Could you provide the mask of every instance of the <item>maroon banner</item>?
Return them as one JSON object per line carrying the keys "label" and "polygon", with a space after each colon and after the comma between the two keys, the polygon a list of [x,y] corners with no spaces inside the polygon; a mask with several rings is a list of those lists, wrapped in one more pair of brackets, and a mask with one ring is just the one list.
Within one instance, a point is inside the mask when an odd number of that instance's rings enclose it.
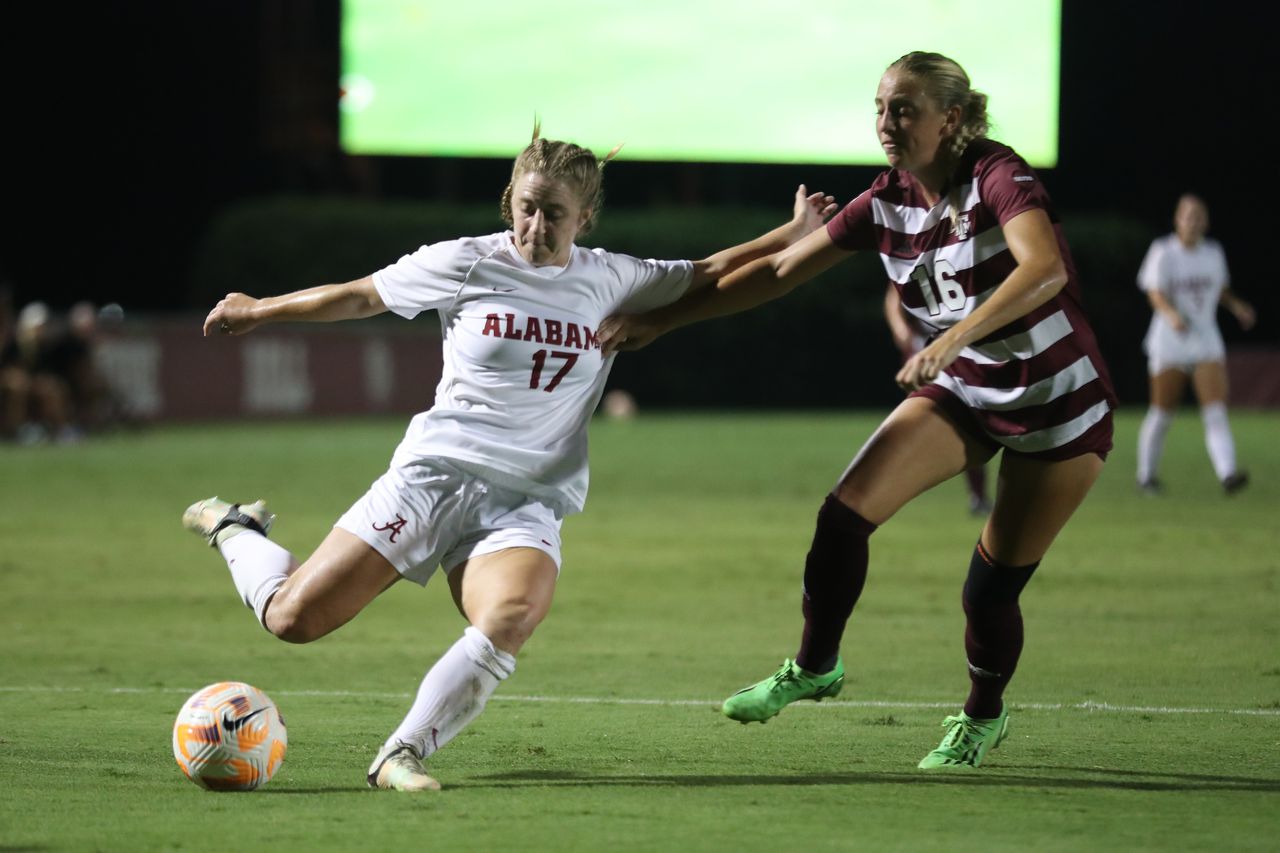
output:
{"label": "maroon banner", "polygon": [[431,405],[442,368],[441,343],[437,325],[425,318],[396,330],[393,323],[378,322],[264,327],[244,337],[202,336],[200,318],[126,322],[103,330],[95,351],[97,368],[126,414],[144,420],[171,420],[422,412]]}

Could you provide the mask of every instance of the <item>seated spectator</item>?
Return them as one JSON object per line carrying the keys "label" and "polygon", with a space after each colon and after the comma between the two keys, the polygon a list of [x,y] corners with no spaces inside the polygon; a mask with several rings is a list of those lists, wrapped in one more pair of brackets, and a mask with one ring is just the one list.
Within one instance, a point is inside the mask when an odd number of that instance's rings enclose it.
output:
{"label": "seated spectator", "polygon": [[91,302],[81,301],[72,306],[69,312],[67,328],[57,344],[56,366],[67,382],[72,421],[81,431],[89,432],[100,428],[113,418],[114,407],[109,387],[97,366],[96,354],[98,343],[98,311]]}
{"label": "seated spectator", "polygon": [[29,396],[29,376],[21,361],[17,343],[12,288],[6,284],[0,282],[0,440],[12,440],[16,438],[21,427],[27,420],[27,403]]}
{"label": "seated spectator", "polygon": [[80,438],[80,432],[72,423],[70,417],[70,394],[63,337],[51,321],[48,307],[43,302],[33,302],[25,306],[18,315],[16,330],[17,363],[26,376],[25,404],[21,422],[17,428],[16,439],[23,444],[41,443],[51,437],[61,442],[72,442]]}

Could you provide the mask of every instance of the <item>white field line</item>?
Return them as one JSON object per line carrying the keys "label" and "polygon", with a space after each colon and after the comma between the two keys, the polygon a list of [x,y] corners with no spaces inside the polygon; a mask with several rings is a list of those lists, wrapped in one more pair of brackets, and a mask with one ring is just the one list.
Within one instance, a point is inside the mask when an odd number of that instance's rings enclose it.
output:
{"label": "white field line", "polygon": [[[1169,707],[1133,706],[1091,701],[1075,703],[1010,702],[1014,710],[1106,712],[1125,714],[1170,715],[1185,714],[1280,717],[1280,709]],[[572,704],[677,707],[682,706],[718,706],[722,700],[540,696],[504,694],[499,693],[492,696],[492,701],[556,704]],[[0,693],[155,694],[191,695],[198,687],[133,687],[91,688],[68,686],[0,686]],[[833,699],[818,703],[806,702],[797,703],[792,707],[831,711],[852,708],[861,709],[895,709],[912,710],[949,709],[957,707],[957,702],[924,702]],[[383,692],[327,690],[282,690],[272,689],[270,695],[285,696],[409,700],[414,694],[407,692]]]}

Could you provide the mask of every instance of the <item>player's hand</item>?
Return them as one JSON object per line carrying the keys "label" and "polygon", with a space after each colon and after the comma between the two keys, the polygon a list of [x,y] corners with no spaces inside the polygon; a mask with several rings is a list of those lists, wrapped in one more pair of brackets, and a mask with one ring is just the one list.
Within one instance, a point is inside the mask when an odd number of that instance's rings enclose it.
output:
{"label": "player's hand", "polygon": [[1254,308],[1248,303],[1238,300],[1231,304],[1232,311],[1242,329],[1246,331],[1250,330],[1256,323],[1256,313]]}
{"label": "player's hand", "polygon": [[600,343],[603,356],[607,357],[617,352],[639,350],[667,331],[657,323],[645,319],[645,315],[614,315],[605,319],[597,330],[597,338]]}
{"label": "player's hand", "polygon": [[256,318],[254,310],[260,301],[243,293],[230,293],[216,304],[204,320],[203,333],[207,338],[210,334],[225,335],[243,335],[260,325],[260,321]]}
{"label": "player's hand", "polygon": [[913,391],[931,382],[958,357],[961,348],[955,346],[947,341],[944,335],[937,338],[918,353],[910,357],[898,372],[895,378],[900,387],[906,391]]}
{"label": "player's hand", "polygon": [[801,184],[797,189],[794,200],[793,215],[794,237],[793,242],[822,226],[826,220],[838,209],[834,197],[820,192],[809,193],[805,185]]}
{"label": "player's hand", "polygon": [[1166,317],[1172,329],[1178,333],[1182,333],[1186,331],[1188,327],[1185,319],[1179,311],[1172,311],[1167,313]]}

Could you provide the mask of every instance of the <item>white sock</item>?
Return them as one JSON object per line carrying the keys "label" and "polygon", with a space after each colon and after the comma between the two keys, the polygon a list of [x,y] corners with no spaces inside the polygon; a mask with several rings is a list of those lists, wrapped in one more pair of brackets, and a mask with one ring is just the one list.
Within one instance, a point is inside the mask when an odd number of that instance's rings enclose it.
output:
{"label": "white sock", "polygon": [[254,611],[260,623],[265,626],[265,611],[272,597],[296,567],[297,563],[288,551],[255,531],[247,530],[223,541],[218,548],[227,563],[236,587],[246,605]]}
{"label": "white sock", "polygon": [[1205,442],[1215,473],[1220,481],[1237,472],[1234,444],[1228,421],[1225,403],[1218,402],[1201,406],[1201,414],[1205,432]]}
{"label": "white sock", "polygon": [[397,741],[409,745],[420,757],[425,758],[443,747],[480,714],[498,684],[513,673],[516,662],[514,656],[497,649],[484,634],[473,626],[466,629],[463,636],[440,658],[424,677],[415,700],[407,715],[388,740],[387,746]]}
{"label": "white sock", "polygon": [[1150,406],[1139,431],[1137,479],[1139,483],[1144,483],[1154,478],[1156,473],[1163,448],[1164,439],[1172,419],[1172,412],[1154,406]]}

